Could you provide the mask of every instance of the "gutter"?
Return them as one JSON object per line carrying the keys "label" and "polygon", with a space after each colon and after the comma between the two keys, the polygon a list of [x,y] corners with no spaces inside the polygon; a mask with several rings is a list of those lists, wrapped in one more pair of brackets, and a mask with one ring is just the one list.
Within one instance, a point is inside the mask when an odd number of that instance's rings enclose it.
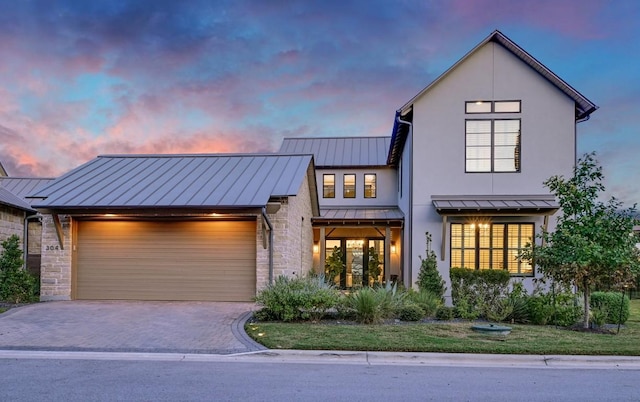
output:
{"label": "gutter", "polygon": [[409,222],[407,256],[408,254],[407,263],[407,267],[408,285],[407,283],[407,279],[404,280],[406,288],[412,288],[413,285],[412,270],[413,261],[412,261],[413,217],[413,151],[414,147],[413,140],[413,126],[412,122],[406,121],[401,119],[401,115],[397,112],[396,119],[397,123],[405,124],[409,126],[409,132],[408,137],[410,134],[412,140],[409,157],[409,178],[408,195],[409,203],[408,218]]}
{"label": "gutter", "polygon": [[273,262],[273,257],[274,253],[273,246],[273,237],[274,239],[273,231],[273,227],[267,215],[266,211],[266,207],[262,207],[262,216],[269,229],[269,285],[273,284],[273,269],[274,271]]}

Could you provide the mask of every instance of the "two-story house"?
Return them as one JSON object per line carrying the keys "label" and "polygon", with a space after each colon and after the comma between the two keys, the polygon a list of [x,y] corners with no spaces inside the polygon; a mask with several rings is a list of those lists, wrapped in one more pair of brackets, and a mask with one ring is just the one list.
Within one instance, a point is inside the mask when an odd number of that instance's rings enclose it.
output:
{"label": "two-story house", "polygon": [[125,155],[100,157],[72,171],[37,192],[34,207],[44,214],[42,273],[42,299],[97,298],[187,300],[248,300],[277,275],[302,275],[311,270],[324,273],[325,263],[341,251],[342,265],[332,280],[344,289],[398,281],[413,287],[419,275],[420,255],[425,256],[425,232],[431,233],[441,275],[449,282],[449,268],[506,269],[531,289],[536,272],[532,263],[515,258],[524,245],[533,240],[542,226],[552,230],[559,205],[542,183],[553,174],[570,175],[576,162],[576,124],[587,119],[597,106],[497,30],[395,112],[391,137],[286,138],[278,152],[270,155]]}

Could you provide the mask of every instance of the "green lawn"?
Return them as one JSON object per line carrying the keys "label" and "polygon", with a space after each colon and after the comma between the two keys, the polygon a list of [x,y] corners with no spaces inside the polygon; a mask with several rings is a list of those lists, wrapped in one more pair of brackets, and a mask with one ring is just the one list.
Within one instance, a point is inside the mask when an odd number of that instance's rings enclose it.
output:
{"label": "green lawn", "polygon": [[640,356],[640,300],[631,300],[631,316],[618,335],[580,332],[557,328],[552,326],[512,325],[512,333],[506,337],[497,339],[478,334],[471,329],[472,323],[437,323],[366,325],[346,325],[306,323],[247,323],[245,330],[254,340],[272,349],[391,351],[436,352],[519,354],[631,355]]}

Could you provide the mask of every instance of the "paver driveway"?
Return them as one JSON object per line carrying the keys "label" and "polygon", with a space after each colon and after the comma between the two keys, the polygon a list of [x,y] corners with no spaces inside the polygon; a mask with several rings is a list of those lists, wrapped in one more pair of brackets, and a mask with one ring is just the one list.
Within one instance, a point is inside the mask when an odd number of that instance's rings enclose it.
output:
{"label": "paver driveway", "polygon": [[262,348],[246,336],[242,326],[250,311],[256,308],[254,303],[113,301],[62,301],[39,303],[14,309],[0,315],[0,349],[85,351],[205,353],[229,354],[257,350]]}

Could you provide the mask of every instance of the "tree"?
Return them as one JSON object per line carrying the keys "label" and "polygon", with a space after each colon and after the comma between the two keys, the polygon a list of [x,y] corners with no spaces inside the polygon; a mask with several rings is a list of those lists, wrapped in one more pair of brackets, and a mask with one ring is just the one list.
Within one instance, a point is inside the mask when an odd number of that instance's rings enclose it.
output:
{"label": "tree", "polygon": [[635,245],[638,241],[638,236],[633,234],[633,226],[638,222],[635,216],[635,206],[625,209],[620,201],[613,196],[606,202],[599,201],[598,197],[604,190],[602,169],[595,159],[595,153],[588,153],[577,161],[572,178],[566,179],[562,176],[553,176],[543,183],[554,193],[560,204],[561,212],[554,232],[543,231],[539,236],[542,240],[542,245],[528,245],[520,256],[524,259],[532,259],[544,275],[554,280],[575,285],[583,296],[584,327],[589,328],[590,294],[595,286],[617,289],[633,286],[639,267],[639,253]]}
{"label": "tree", "polygon": [[419,289],[429,291],[441,299],[443,299],[444,293],[446,289],[445,283],[438,270],[437,265],[437,257],[431,246],[432,240],[430,232],[426,232],[426,258],[419,257],[421,260],[421,266],[419,271],[417,284]]}
{"label": "tree", "polygon": [[341,247],[335,246],[331,255],[326,259],[325,264],[325,276],[328,283],[334,283],[336,277],[342,274],[346,267],[344,253]]}

